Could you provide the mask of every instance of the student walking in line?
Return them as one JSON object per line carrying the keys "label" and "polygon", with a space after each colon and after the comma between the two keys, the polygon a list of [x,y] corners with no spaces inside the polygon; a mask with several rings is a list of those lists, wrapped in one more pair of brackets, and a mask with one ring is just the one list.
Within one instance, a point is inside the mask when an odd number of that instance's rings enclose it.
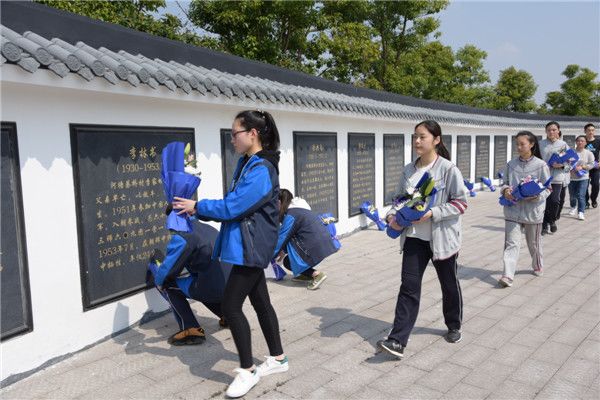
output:
{"label": "student walking in line", "polygon": [[579,157],[579,159],[571,173],[569,188],[569,193],[571,210],[569,215],[575,217],[576,215],[579,220],[585,220],[584,214],[586,206],[585,196],[589,180],[589,171],[594,168],[594,157],[593,153],[584,147],[587,145],[586,136],[582,135],[576,138],[576,151]]}
{"label": "student walking in line", "polygon": [[457,259],[461,244],[461,217],[467,208],[466,190],[461,172],[453,163],[449,161],[450,156],[442,140],[442,129],[436,121],[423,121],[415,126],[413,142],[418,158],[404,168],[401,179],[399,192],[404,193],[408,187],[415,187],[417,183],[427,171],[433,178],[437,192],[435,202],[430,209],[422,218],[403,230],[395,221],[394,209],[385,217],[392,228],[402,232],[400,239],[400,246],[402,253],[402,281],[397,300],[393,325],[387,339],[377,342],[378,348],[401,358],[418,315],[423,274],[428,263],[432,261],[442,289],[443,314],[448,331],[444,338],[451,343],[459,342],[462,337],[461,331],[463,302],[460,285],[457,275]]}
{"label": "student walking in line", "polygon": [[[532,261],[533,273],[538,276],[543,275],[542,244],[541,240],[542,224],[544,220],[544,212],[546,205],[546,200],[551,193],[548,188],[537,196],[523,199],[510,206],[503,207],[505,222],[505,240],[503,258],[503,274],[499,281],[500,287],[508,287],[512,286],[519,256],[522,232],[524,232]],[[514,200],[512,193],[513,189],[526,179],[536,179],[544,184],[550,177],[550,171],[546,162],[541,159],[537,137],[528,131],[520,131],[516,137],[518,152],[518,156],[509,161],[504,170],[505,182],[501,189],[502,195],[508,200]]]}
{"label": "student walking in line", "polygon": [[[586,208],[590,208],[590,199],[592,208],[596,208],[598,205],[597,201],[600,190],[600,169],[597,165],[589,171],[589,185],[592,189],[586,188]],[[598,163],[600,154],[600,138],[595,138],[595,131],[596,127],[591,123],[585,124],[584,130],[586,138],[586,149],[593,153],[595,162]]]}
{"label": "student walking in line", "polygon": [[[278,238],[279,216],[278,198],[279,194],[279,134],[271,113],[262,111],[243,111],[236,116],[232,125],[231,141],[237,153],[242,154],[237,165],[230,188],[224,199],[195,201],[176,197],[172,206],[183,213],[194,214],[201,220],[214,220],[222,223],[214,254],[225,262],[231,263],[233,267],[225,288],[222,306],[224,317],[230,328],[240,359],[240,368],[236,368],[237,375],[226,391],[227,396],[233,398],[242,397],[259,382],[261,376],[288,371],[288,361],[282,347],[277,316],[270,300],[264,272],[272,258]],[[257,314],[261,329],[266,340],[270,354],[266,361],[257,367],[254,365],[251,345],[251,333],[248,321],[242,311],[243,302],[248,298]]]}
{"label": "student walking in line", "polygon": [[308,290],[316,290],[327,278],[326,274],[314,268],[328,256],[338,251],[332,240],[329,231],[323,224],[320,217],[315,213],[304,206],[305,200],[294,198],[292,193],[286,189],[280,189],[280,218],[281,224],[277,246],[275,252],[279,260],[283,259],[284,267],[292,271],[297,281],[308,280]]}
{"label": "student walking in line", "polygon": [[[563,164],[555,163],[549,167],[553,178],[552,183],[552,190],[546,201],[544,216],[542,227],[542,235],[555,233],[558,229],[556,223],[560,206],[560,200],[562,192],[568,183],[569,167]],[[560,153],[566,151],[569,147],[566,142],[560,139],[561,134],[559,122],[552,121],[545,125],[547,138],[539,142],[539,148],[542,160],[546,162],[556,153]]]}

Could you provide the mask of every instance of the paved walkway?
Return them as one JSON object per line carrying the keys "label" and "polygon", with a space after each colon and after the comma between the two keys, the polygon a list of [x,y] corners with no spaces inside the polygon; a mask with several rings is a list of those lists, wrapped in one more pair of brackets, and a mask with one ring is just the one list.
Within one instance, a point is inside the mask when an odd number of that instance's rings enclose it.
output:
{"label": "paved walkway", "polygon": [[[526,399],[531,398],[598,399],[600,382],[600,267],[600,210],[589,210],[585,223],[563,215],[556,235],[544,238],[545,275],[537,278],[531,274],[529,255],[523,240],[519,271],[512,289],[498,289],[496,282],[500,275],[504,225],[496,194],[480,192],[470,205],[463,222],[464,243],[459,262],[465,308],[464,313],[463,340],[457,344],[449,344],[441,337],[445,332],[441,308],[441,291],[432,267],[425,273],[420,314],[404,359],[399,361],[375,352],[374,345],[390,328],[400,281],[398,244],[373,229],[363,231],[343,240],[343,250],[323,263],[330,280],[314,293],[289,281],[269,283],[272,299],[279,316],[284,347],[290,358],[289,373],[265,377],[246,398],[277,399],[421,399]],[[177,327],[170,314],[135,328],[3,389],[0,393],[3,399],[122,399],[221,399],[239,361],[228,330],[219,330],[217,321],[199,304],[193,305],[210,337],[205,345],[193,347],[170,347],[165,340]],[[257,360],[267,352],[255,315],[246,304],[253,333],[254,352]]]}

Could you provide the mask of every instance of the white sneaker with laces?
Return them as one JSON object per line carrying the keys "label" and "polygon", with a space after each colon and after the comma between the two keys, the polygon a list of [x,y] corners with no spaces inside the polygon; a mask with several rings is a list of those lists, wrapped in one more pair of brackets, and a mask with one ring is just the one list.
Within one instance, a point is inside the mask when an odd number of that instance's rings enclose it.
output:
{"label": "white sneaker with laces", "polygon": [[275,357],[269,356],[265,356],[266,361],[257,367],[257,374],[261,377],[276,373],[281,373],[289,371],[289,365],[287,356],[281,361],[276,360]]}
{"label": "white sneaker with laces", "polygon": [[570,212],[569,211],[568,215],[574,217],[577,215],[577,210],[576,208],[572,208]]}
{"label": "white sneaker with laces", "polygon": [[579,212],[578,215],[578,220],[583,220],[581,221],[585,220],[584,214],[583,212]]}
{"label": "white sneaker with laces", "polygon": [[226,392],[226,395],[231,398],[238,398],[243,396],[246,394],[259,382],[260,378],[256,370],[253,372],[251,372],[246,369],[238,368],[233,371],[238,373],[237,374],[233,381],[229,386]]}

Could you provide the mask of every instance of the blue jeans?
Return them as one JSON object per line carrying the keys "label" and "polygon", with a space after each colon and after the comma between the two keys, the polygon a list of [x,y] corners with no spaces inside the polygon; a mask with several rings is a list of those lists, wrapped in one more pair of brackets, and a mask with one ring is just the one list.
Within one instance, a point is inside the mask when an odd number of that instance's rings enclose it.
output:
{"label": "blue jeans", "polygon": [[573,181],[569,182],[569,189],[570,205],[573,209],[577,204],[578,212],[584,213],[586,204],[585,198],[586,190],[588,185],[589,179]]}

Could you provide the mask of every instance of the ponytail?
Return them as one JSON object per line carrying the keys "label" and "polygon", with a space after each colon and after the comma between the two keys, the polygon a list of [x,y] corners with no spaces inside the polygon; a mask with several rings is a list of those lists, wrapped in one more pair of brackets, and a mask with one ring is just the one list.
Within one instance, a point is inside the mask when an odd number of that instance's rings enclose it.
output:
{"label": "ponytail", "polygon": [[293,198],[293,193],[290,191],[286,189],[281,189],[279,193],[280,208],[279,217],[280,223],[283,222],[283,219],[288,210],[290,205]]}
{"label": "ponytail", "polygon": [[442,131],[440,125],[436,121],[430,120],[426,120],[417,124],[414,129],[416,130],[418,127],[423,126],[431,134],[435,137],[439,137],[440,141],[436,146],[436,151],[438,155],[448,160],[450,160],[451,157],[449,152],[445,146],[442,139]]}
{"label": "ponytail", "polygon": [[236,115],[235,119],[239,121],[241,126],[248,130],[254,129],[258,132],[260,141],[263,149],[271,151],[276,151],[279,149],[280,141],[279,133],[274,120],[271,114],[265,111],[257,110],[247,110],[241,112]]}

